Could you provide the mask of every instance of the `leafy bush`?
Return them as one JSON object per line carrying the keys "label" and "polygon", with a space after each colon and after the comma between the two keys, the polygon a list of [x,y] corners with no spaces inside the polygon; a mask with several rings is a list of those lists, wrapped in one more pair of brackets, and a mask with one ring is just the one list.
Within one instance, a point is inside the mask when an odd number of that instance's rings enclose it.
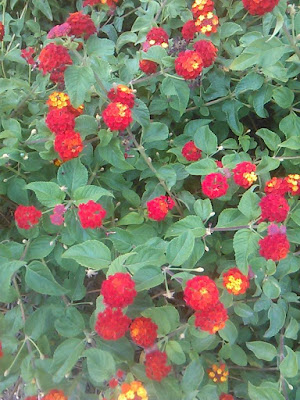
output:
{"label": "leafy bush", "polygon": [[1,328],[0,391],[5,399],[14,395],[48,400],[81,399],[218,400],[243,399],[276,400],[299,399],[299,314],[300,176],[299,58],[300,8],[285,1],[224,0],[187,2],[183,0],[106,2],[45,0],[2,0],[0,35],[1,40],[1,213]]}

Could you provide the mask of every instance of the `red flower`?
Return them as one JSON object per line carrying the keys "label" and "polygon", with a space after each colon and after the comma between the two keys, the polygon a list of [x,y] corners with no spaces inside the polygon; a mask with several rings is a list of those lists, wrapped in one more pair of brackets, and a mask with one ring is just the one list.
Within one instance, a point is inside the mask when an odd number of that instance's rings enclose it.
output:
{"label": "red flower", "polygon": [[235,295],[244,294],[249,287],[249,278],[243,274],[242,274],[238,268],[232,268],[227,271],[227,272],[223,274],[223,285],[227,290],[228,292],[233,294]]}
{"label": "red flower", "polygon": [[119,385],[117,384],[119,383],[117,379],[115,378],[113,378],[109,380],[109,386],[110,388],[114,388]]}
{"label": "red flower", "polygon": [[210,36],[212,34],[210,33],[215,33],[217,32],[217,28],[219,24],[219,20],[217,16],[218,15],[213,14],[213,12],[209,12],[201,15],[196,19],[195,24],[197,32],[199,32],[206,35],[206,36]]}
{"label": "red flower", "polygon": [[117,6],[113,3],[117,3],[119,1],[117,0],[85,0],[83,3],[83,7],[84,7],[88,5],[93,6],[99,4],[106,4],[110,7],[115,7]]}
{"label": "red flower", "polygon": [[196,147],[193,141],[190,141],[186,143],[182,149],[182,155],[189,161],[196,161],[200,159],[201,158],[202,152],[199,148]]}
{"label": "red flower", "polygon": [[16,209],[14,215],[16,223],[17,224],[19,228],[27,230],[31,228],[39,223],[39,219],[43,216],[40,210],[36,209],[36,207],[32,206],[27,206],[19,205]]}
{"label": "red flower", "polygon": [[125,130],[130,124],[133,121],[130,108],[125,104],[118,102],[113,102],[108,105],[103,111],[102,115],[105,123],[109,128],[111,130]]}
{"label": "red flower", "polygon": [[55,150],[63,161],[67,161],[74,158],[78,157],[78,156],[83,149],[83,145],[82,140],[80,134],[71,130],[69,130],[62,134],[56,135],[54,143],[54,148]]}
{"label": "red flower", "polygon": [[30,396],[28,397],[27,397],[23,400],[38,400],[38,397],[36,396]]}
{"label": "red flower", "polygon": [[195,277],[187,281],[186,286],[184,290],[184,299],[188,306],[189,306],[195,310],[203,310],[208,309],[216,305],[219,300],[219,295],[217,287],[214,281],[207,276],[195,276]]}
{"label": "red flower", "polygon": [[266,259],[271,259],[274,261],[278,261],[287,257],[290,247],[289,241],[287,239],[286,235],[281,233],[275,234],[269,234],[264,238],[259,241],[260,250],[259,251],[260,255]]}
{"label": "red flower", "polygon": [[137,293],[135,289],[135,283],[132,279],[129,273],[123,273],[119,272],[111,275],[102,283],[101,290],[101,294],[104,298],[104,302],[107,306],[120,308],[124,308],[133,303],[135,296],[136,298]]}
{"label": "red flower", "polygon": [[139,67],[141,70],[143,72],[148,75],[155,73],[157,70],[158,64],[150,60],[143,59],[145,60],[139,60]]}
{"label": "red flower", "polygon": [[66,396],[62,390],[60,390],[54,389],[50,391],[41,399],[44,400],[68,400],[67,396]]}
{"label": "red flower", "polygon": [[147,202],[148,217],[153,220],[160,221],[164,219],[168,213],[168,211],[172,209],[175,205],[174,200],[169,197],[165,196],[162,196],[155,198]]}
{"label": "red flower", "polygon": [[3,40],[5,33],[5,28],[2,22],[0,20],[0,41],[4,41]]}
{"label": "red flower", "polygon": [[195,313],[195,326],[201,330],[209,332],[210,334],[214,334],[225,327],[228,317],[226,308],[224,306],[221,302],[217,302],[212,308],[202,310]]}
{"label": "red flower", "polygon": [[[75,118],[83,113],[84,108],[83,104],[77,108],[75,108],[71,105],[69,96],[66,93],[60,92],[55,91],[49,95],[47,102],[46,102],[49,107],[50,111],[54,109],[66,109],[63,111],[68,111]],[[54,119],[58,116],[58,114],[54,114]]]}
{"label": "red flower", "polygon": [[175,69],[177,74],[181,76],[186,80],[190,79],[194,79],[198,77],[202,71],[203,65],[202,59],[196,51],[186,50],[187,51],[180,52],[178,56],[175,60]]}
{"label": "red flower", "polygon": [[152,380],[159,381],[160,381],[165,378],[169,374],[171,370],[171,366],[167,365],[167,354],[158,350],[155,351],[147,354],[146,353],[145,364],[145,368],[147,377]]}
{"label": "red flower", "polygon": [[150,318],[142,317],[138,317],[131,323],[130,330],[130,335],[133,341],[138,345],[146,348],[152,346],[157,338],[157,331],[158,327]]}
{"label": "red flower", "polygon": [[74,130],[75,126],[75,115],[66,107],[62,108],[54,108],[49,111],[47,115],[45,120],[46,124],[53,134],[62,134],[66,132],[66,131],[70,131]]}
{"label": "red flower", "polygon": [[168,47],[168,43],[169,37],[167,33],[163,28],[159,27],[160,28],[154,27],[148,33],[146,37],[146,41],[148,42],[150,46],[158,45],[164,48]]}
{"label": "red flower", "polygon": [[196,32],[196,29],[194,20],[189,20],[183,25],[181,33],[182,33],[183,38],[187,41],[189,41],[193,39]]}
{"label": "red flower", "polygon": [[273,193],[280,194],[278,195],[283,195],[289,191],[289,187],[287,183],[286,179],[274,177],[272,179],[266,182],[264,190],[266,194]]}
{"label": "red flower", "polygon": [[286,219],[290,209],[288,203],[284,197],[275,193],[271,193],[261,199],[259,205],[261,208],[261,221],[266,220],[272,222],[282,222]]}
{"label": "red flower", "polygon": [[257,179],[257,175],[255,174],[256,168],[256,166],[250,162],[242,162],[238,164],[237,164],[235,168],[232,170],[234,174],[233,177],[234,181],[237,185],[241,186],[246,189],[250,187]]}
{"label": "red flower", "polygon": [[279,2],[279,0],[242,0],[245,8],[252,15],[263,15],[267,13],[272,11]]}
{"label": "red flower", "polygon": [[48,33],[47,36],[48,39],[52,39],[58,37],[68,36],[71,30],[71,28],[70,24],[66,23],[62,23],[64,24],[54,26]]}
{"label": "red flower", "polygon": [[195,19],[199,17],[201,15],[208,13],[208,12],[212,12],[214,8],[214,4],[213,0],[195,0],[192,6],[192,8],[191,10]]}
{"label": "red flower", "polygon": [[289,174],[285,179],[285,180],[288,185],[289,190],[287,191],[293,195],[300,195],[300,174]]}
{"label": "red flower", "polygon": [[34,65],[35,63],[34,59],[32,57],[35,51],[33,47],[29,47],[25,49],[22,49],[21,52],[21,57],[24,58],[29,65]]}
{"label": "red flower", "polygon": [[223,163],[221,161],[217,160],[215,161],[218,168],[223,168]]}
{"label": "red flower", "polygon": [[96,33],[96,28],[94,23],[89,15],[86,15],[81,12],[83,11],[78,11],[80,12],[71,13],[66,21],[71,27],[70,35],[73,35],[78,38],[83,37],[84,39],[88,39],[92,34]]}
{"label": "red flower", "polygon": [[72,60],[66,48],[62,45],[58,45],[51,43],[47,45],[42,50],[39,56],[39,69],[43,71],[43,74],[50,73],[50,79],[54,82],[63,82],[63,76],[65,69],[66,71],[67,65],[72,65]]}
{"label": "red flower", "polygon": [[212,42],[205,40],[200,40],[195,43],[194,44],[193,48],[194,46],[195,51],[197,51],[202,59],[203,65],[204,67],[208,67],[214,63],[218,50],[213,44]]}
{"label": "red flower", "polygon": [[106,308],[104,311],[99,313],[97,317],[97,320],[95,325],[95,329],[99,336],[106,340],[117,340],[124,336],[129,327],[131,320],[127,316],[123,314],[121,309],[118,308],[114,310],[110,308]]}
{"label": "red flower", "polygon": [[202,190],[205,195],[211,199],[217,198],[222,196],[226,194],[229,187],[226,177],[220,173],[211,173],[205,177],[202,183]]}
{"label": "red flower", "polygon": [[0,358],[3,357],[4,353],[3,355],[2,347],[2,343],[0,340]]}
{"label": "red flower", "polygon": [[106,213],[106,211],[100,204],[93,201],[94,200],[90,200],[86,203],[83,203],[78,206],[78,216],[81,223],[81,225],[84,229],[89,228],[93,229],[98,228],[102,226],[102,221],[105,217]]}
{"label": "red flower", "polygon": [[207,369],[207,373],[209,378],[213,380],[214,383],[223,383],[227,381],[229,373],[227,369],[226,371],[226,365],[223,363],[218,364],[220,365],[214,364],[213,363],[212,367]]}
{"label": "red flower", "polygon": [[115,88],[113,88],[108,92],[107,97],[113,102],[118,102],[124,104],[126,104],[131,109],[134,105],[135,99],[135,95],[133,94],[133,90],[124,85],[119,85]]}
{"label": "red flower", "polygon": [[234,400],[234,397],[233,396],[229,394],[221,393],[221,396],[220,394],[219,400]]}

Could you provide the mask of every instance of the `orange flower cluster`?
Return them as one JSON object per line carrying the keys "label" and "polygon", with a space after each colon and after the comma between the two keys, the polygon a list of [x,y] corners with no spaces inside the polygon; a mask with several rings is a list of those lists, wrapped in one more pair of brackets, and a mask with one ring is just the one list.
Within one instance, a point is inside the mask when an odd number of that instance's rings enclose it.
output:
{"label": "orange flower cluster", "polygon": [[44,400],[68,400],[67,396],[66,396],[62,390],[60,390],[54,389],[50,391],[41,399]]}
{"label": "orange flower cluster", "polygon": [[205,40],[200,40],[196,42],[195,42],[193,48],[194,46],[195,51],[199,54],[202,60],[204,68],[205,67],[206,68],[213,64],[216,58],[216,57],[218,50],[213,44],[211,41]]}
{"label": "orange flower cluster", "polygon": [[82,114],[84,109],[84,105],[83,104],[77,108],[75,108],[71,105],[69,96],[66,93],[60,92],[55,91],[49,95],[47,102],[48,107],[49,105],[49,110],[56,109],[64,109],[70,111],[76,117]]}
{"label": "orange flower cluster", "polygon": [[274,177],[269,181],[266,182],[265,187],[265,193],[269,194],[270,193],[275,193],[281,195],[285,195],[283,194],[289,193],[294,196],[295,195],[300,195],[300,174],[290,174],[284,178],[280,178]]}
{"label": "orange flower cluster", "polygon": [[290,193],[293,195],[300,195],[300,174],[289,174],[285,179],[288,185],[289,189],[289,193]]}
{"label": "orange flower cluster", "polygon": [[108,93],[107,96],[111,102],[118,102],[126,105],[130,108],[134,108],[135,96],[132,89],[129,88],[125,85],[121,85],[121,84],[116,87],[112,88]]}
{"label": "orange flower cluster", "polygon": [[167,215],[169,210],[173,210],[172,209],[175,205],[175,203],[173,199],[169,197],[165,196],[162,196],[155,198],[147,202],[148,217],[153,220],[160,221],[164,219]]}
{"label": "orange flower cluster", "polygon": [[139,346],[146,348],[152,346],[157,338],[157,331],[158,327],[150,318],[142,317],[138,317],[131,323],[130,330],[130,335],[133,341]]}
{"label": "orange flower cluster", "polygon": [[97,203],[92,200],[90,200],[86,203],[79,204],[78,209],[78,215],[81,225],[84,229],[91,228],[89,229],[94,229],[98,228],[102,226],[102,221],[105,217],[106,215],[106,211],[101,205]]}
{"label": "orange flower cluster", "polygon": [[220,365],[214,364],[210,367],[212,368],[207,369],[207,373],[209,378],[213,380],[214,383],[223,383],[227,381],[229,373],[227,369],[226,371],[226,365],[223,363],[218,364]]}
{"label": "orange flower cluster", "polygon": [[132,279],[129,273],[123,273],[119,272],[109,276],[102,284],[101,289],[101,294],[104,298],[104,302],[106,306],[119,308],[123,308],[133,303],[135,296],[136,298],[137,293],[135,289],[135,283]]}
{"label": "orange flower cluster", "polygon": [[194,141],[189,141],[183,146],[181,154],[189,161],[196,161],[200,159],[202,154],[202,151],[198,148],[195,145]]}
{"label": "orange flower cluster", "polygon": [[53,82],[58,83],[64,83],[64,71],[66,70],[67,66],[72,64],[72,60],[66,48],[61,45],[57,45],[53,43],[50,43],[43,48],[39,56],[39,68],[44,74],[50,73],[50,78]]}
{"label": "orange flower cluster", "polygon": [[245,8],[251,15],[263,15],[267,13],[272,11],[279,2],[279,0],[242,0]]}
{"label": "orange flower cluster", "polygon": [[54,143],[54,148],[55,150],[63,161],[67,161],[77,157],[83,149],[83,145],[82,140],[80,134],[71,130],[66,130],[65,132],[60,134],[56,135]]}
{"label": "orange flower cluster", "polygon": [[103,111],[102,116],[105,123],[111,131],[118,130],[125,130],[130,124],[133,121],[131,111],[128,105],[124,104],[120,102],[111,102]]}
{"label": "orange flower cluster", "polygon": [[184,299],[187,305],[196,310],[195,317],[195,326],[212,334],[225,327],[226,320],[228,319],[227,311],[223,305],[219,300],[219,293],[215,282],[207,276],[197,276],[187,281],[184,291]]}
{"label": "orange flower cluster", "polygon": [[123,383],[121,387],[121,393],[118,397],[117,400],[148,400],[148,395],[146,390],[143,386],[141,382],[137,381],[133,381],[129,384],[130,383]]}
{"label": "orange flower cluster", "polygon": [[235,267],[230,269],[225,273],[223,275],[223,285],[227,290],[228,292],[233,294],[234,295],[244,294],[249,287],[249,278],[243,274],[241,273],[239,269]]}
{"label": "orange flower cluster", "polygon": [[158,350],[146,354],[145,361],[145,370],[146,374],[149,379],[157,381],[161,381],[163,379],[167,376],[168,376],[171,370],[171,366],[167,364],[167,354]]}
{"label": "orange flower cluster", "polygon": [[5,28],[2,22],[0,20],[0,41],[3,41],[4,36],[5,32]]}
{"label": "orange flower cluster", "polygon": [[19,228],[27,230],[31,229],[33,226],[38,224],[40,219],[42,215],[41,211],[37,209],[33,206],[27,206],[19,205],[16,209],[14,215],[16,223],[17,224]]}
{"label": "orange flower cluster", "polygon": [[234,397],[233,396],[229,394],[221,393],[221,396],[220,394],[219,400],[234,400]]}
{"label": "orange flower cluster", "polygon": [[238,164],[237,164],[235,168],[232,170],[234,175],[233,174],[233,178],[236,184],[246,189],[250,187],[257,180],[257,176],[255,173],[256,169],[256,165],[253,164],[249,162],[242,162]]}
{"label": "orange flower cluster", "polygon": [[211,199],[214,199],[225,195],[226,194],[229,187],[226,177],[223,174],[219,173],[212,173],[208,175],[207,175],[202,182],[202,193]]}
{"label": "orange flower cluster", "polygon": [[139,67],[141,70],[143,72],[148,75],[155,73],[157,70],[158,64],[153,61],[144,59],[139,61]]}
{"label": "orange flower cluster", "polygon": [[78,38],[83,37],[84,39],[88,39],[92,34],[96,33],[96,28],[94,23],[89,15],[86,15],[81,12],[83,11],[78,11],[80,12],[70,13],[70,14],[66,21],[70,26],[71,28],[69,35],[73,35]]}
{"label": "orange flower cluster", "polygon": [[208,13],[200,15],[195,21],[196,31],[206,35],[206,36],[210,36],[212,32],[213,33],[216,33],[219,24],[219,20],[217,16],[212,12],[208,12]]}
{"label": "orange flower cluster", "polygon": [[180,52],[175,60],[175,70],[178,75],[183,77],[185,80],[194,79],[198,77],[201,73],[203,68],[203,63],[201,58],[197,51],[188,50]]}

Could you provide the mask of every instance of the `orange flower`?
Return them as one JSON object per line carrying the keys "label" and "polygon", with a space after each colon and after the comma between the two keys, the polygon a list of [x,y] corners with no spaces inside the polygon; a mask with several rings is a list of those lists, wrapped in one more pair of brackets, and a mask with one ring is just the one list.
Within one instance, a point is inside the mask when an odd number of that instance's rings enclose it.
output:
{"label": "orange flower", "polygon": [[81,12],[83,11],[78,11],[80,12],[70,13],[70,14],[66,21],[71,27],[71,30],[69,34],[79,38],[83,36],[85,38],[83,39],[88,39],[92,34],[96,33],[96,28],[94,23],[89,15],[86,15]]}
{"label": "orange flower", "polygon": [[195,326],[201,329],[201,330],[209,332],[210,334],[214,334],[225,327],[228,317],[226,308],[224,306],[221,302],[217,302],[212,308],[202,310],[195,313]]}
{"label": "orange flower", "polygon": [[235,183],[240,186],[241,186],[246,189],[250,187],[257,180],[257,176],[255,173],[256,169],[256,165],[251,163],[252,162],[242,162],[238,164],[237,164],[235,168],[232,170],[234,174],[233,178]]}
{"label": "orange flower", "polygon": [[188,306],[189,306],[195,310],[203,310],[208,309],[215,305],[219,300],[219,295],[217,287],[214,281],[207,276],[195,276],[195,277],[187,281],[186,286],[184,290],[184,299]]}
{"label": "orange flower", "polygon": [[128,105],[117,102],[113,102],[108,105],[103,111],[102,115],[105,123],[111,131],[118,130],[125,130],[130,124],[133,121],[131,111]]}
{"label": "orange flower", "polygon": [[273,177],[272,179],[266,182],[264,190],[266,194],[272,193],[276,193],[280,195],[282,195],[286,194],[289,190],[289,186],[286,180],[288,178],[281,178]]}
{"label": "orange flower", "polygon": [[134,105],[135,99],[135,95],[133,94],[133,90],[129,88],[125,85],[119,85],[115,88],[113,88],[108,92],[107,97],[113,102],[118,102],[124,104],[126,104],[131,109]]}
{"label": "orange flower", "polygon": [[194,43],[194,47],[195,51],[197,51],[202,59],[203,63],[203,66],[206,68],[213,64],[216,58],[216,57],[218,50],[213,44],[213,43],[207,40],[200,40]]}
{"label": "orange flower", "polygon": [[118,396],[118,400],[148,400],[148,397],[146,389],[143,386],[141,382],[137,381],[133,381],[129,384],[127,383],[123,383],[121,387],[121,391],[122,393]]}
{"label": "orange flower", "polygon": [[149,347],[153,345],[157,337],[157,331],[158,327],[150,318],[142,317],[137,317],[132,323],[130,327],[130,335],[133,341],[138,345],[142,347]]}
{"label": "orange flower", "polygon": [[192,6],[192,8],[191,10],[193,14],[194,18],[198,18],[201,15],[205,14],[209,12],[212,12],[214,8],[214,4],[213,0],[195,0]]}
{"label": "orange flower", "polygon": [[267,13],[272,11],[279,2],[279,0],[242,0],[245,8],[252,15],[263,15]]}
{"label": "orange flower", "polygon": [[83,104],[77,108],[76,109],[71,105],[69,96],[66,93],[60,92],[55,91],[49,95],[47,102],[46,102],[49,107],[50,110],[55,109],[61,109],[65,108],[73,114],[75,114],[75,117],[81,115],[84,109],[84,105]]}
{"label": "orange flower", "polygon": [[2,22],[0,20],[0,41],[3,41],[3,39],[5,32],[5,28]]}
{"label": "orange flower", "polygon": [[227,272],[223,274],[223,285],[227,290],[230,293],[237,295],[245,293],[246,291],[249,287],[249,280],[248,276],[243,275],[238,268],[232,268],[227,271]]}
{"label": "orange flower", "polygon": [[210,36],[212,34],[210,33],[215,33],[217,32],[217,28],[219,24],[219,20],[217,16],[218,15],[213,14],[213,12],[209,12],[205,14],[202,14],[196,19],[195,24],[197,32],[199,32],[206,35],[206,36]]}
{"label": "orange flower", "polygon": [[218,364],[220,365],[214,364],[210,367],[212,368],[207,369],[208,377],[213,380],[214,383],[223,383],[227,381],[229,373],[227,369],[226,371],[226,366],[224,363]]}
{"label": "orange flower", "polygon": [[286,183],[287,182],[289,189],[289,193],[291,193],[293,195],[300,195],[300,174],[289,174],[285,179]]}
{"label": "orange flower", "polygon": [[55,150],[63,161],[67,161],[71,159],[76,158],[80,154],[83,149],[83,145],[81,137],[79,133],[69,130],[64,133],[56,135],[54,143],[54,148]]}
{"label": "orange flower", "polygon": [[148,75],[155,73],[157,70],[158,64],[153,61],[144,59],[139,61],[139,69],[140,67],[141,71]]}
{"label": "orange flower", "polygon": [[65,396],[64,392],[61,390],[54,389],[50,391],[41,399],[44,400],[68,400],[67,396]]}
{"label": "orange flower", "polygon": [[178,56],[175,60],[175,67],[176,73],[184,78],[185,80],[194,79],[198,77],[202,71],[203,65],[202,59],[199,54],[195,51],[189,50],[185,50],[187,51],[180,52]]}

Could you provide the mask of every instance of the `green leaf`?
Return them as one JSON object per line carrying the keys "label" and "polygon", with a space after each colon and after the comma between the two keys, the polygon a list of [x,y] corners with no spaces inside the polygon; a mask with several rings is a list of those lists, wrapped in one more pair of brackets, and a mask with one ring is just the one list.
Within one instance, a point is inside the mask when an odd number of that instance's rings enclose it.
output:
{"label": "green leaf", "polygon": [[297,335],[300,327],[299,326],[299,322],[298,324],[297,320],[292,317],[291,317],[290,321],[286,329],[285,333],[285,337],[291,339],[297,340]]}
{"label": "green leaf", "polygon": [[52,21],[53,19],[53,18],[50,6],[49,5],[48,0],[33,0],[33,5],[45,15],[48,19]]}
{"label": "green leaf", "polygon": [[52,182],[34,182],[27,185],[26,186],[27,189],[34,191],[40,203],[48,207],[53,207],[58,204],[61,204],[63,200],[64,200],[66,195],[65,192],[60,189],[60,188],[56,183]]}
{"label": "green leaf", "polygon": [[77,188],[74,190],[72,198],[73,198],[75,205],[80,205],[78,204],[89,202],[87,201],[92,200],[96,202],[103,196],[114,197],[112,193],[109,191],[105,189],[98,186],[89,185],[85,185]]}
{"label": "green leaf", "polygon": [[170,101],[169,102],[170,107],[180,112],[181,116],[185,111],[189,100],[190,90],[186,82],[168,77],[163,80],[161,87],[161,91],[164,95],[168,97]]}
{"label": "green leaf", "polygon": [[111,256],[109,248],[102,243],[98,241],[94,240],[88,240],[83,243],[70,247],[64,254],[63,252],[62,258],[69,258],[74,260],[85,267],[94,269],[99,270],[108,267],[111,261]]}
{"label": "green leaf", "polygon": [[0,301],[4,303],[10,303],[16,299],[17,295],[17,294],[14,288],[12,287],[11,282],[13,275],[26,263],[23,261],[12,261],[10,262],[6,262],[2,263],[0,270],[0,283],[1,287],[0,296]]}
{"label": "green leaf", "polygon": [[198,199],[194,204],[194,210],[197,215],[204,221],[210,217],[213,211],[212,206],[210,199]]}
{"label": "green leaf", "polygon": [[225,327],[219,331],[218,332],[218,333],[222,339],[223,338],[225,341],[229,342],[230,345],[233,345],[235,342],[238,336],[238,332],[236,327],[233,323],[232,321],[228,320],[227,319]]}
{"label": "green leaf", "polygon": [[197,216],[191,215],[188,216],[173,224],[167,231],[165,237],[179,236],[187,231],[191,231],[195,237],[202,237],[206,232],[206,228],[205,228],[201,218]]}
{"label": "green leaf", "polygon": [[186,360],[186,357],[179,342],[173,340],[169,340],[166,346],[166,352],[169,360],[175,364],[178,365],[184,364]]}
{"label": "green leaf", "polygon": [[123,32],[118,38],[116,45],[116,51],[119,52],[122,47],[128,43],[135,43],[137,39],[137,35],[135,33],[131,32]]}
{"label": "green leaf", "polygon": [[282,108],[285,109],[290,108],[293,103],[294,99],[294,94],[292,90],[286,87],[280,86],[282,87],[276,87],[273,91],[273,98],[276,103]]}
{"label": "green leaf", "polygon": [[[86,138],[84,137],[91,135],[97,135],[99,129],[98,126],[96,119],[92,116],[88,115],[81,115],[76,118],[76,120],[75,131],[80,133],[82,137]],[[70,161],[77,160],[79,160],[77,158]]]}
{"label": "green leaf", "polygon": [[58,319],[57,318],[54,325],[59,335],[65,337],[74,337],[78,335],[84,331],[85,325],[84,320],[80,312],[74,307],[70,307],[66,309],[63,315]]}
{"label": "green leaf", "polygon": [[184,373],[181,383],[182,388],[185,393],[189,393],[189,392],[197,389],[201,383],[204,377],[204,370],[202,364],[197,360],[193,360],[187,367]]}
{"label": "green leaf", "polygon": [[237,33],[242,33],[243,31],[242,27],[238,24],[233,22],[226,22],[222,24],[220,30],[220,39],[225,39]]}
{"label": "green leaf", "polygon": [[66,88],[67,92],[70,97],[71,104],[76,108],[83,104],[87,92],[90,88],[94,81],[94,76],[93,72],[91,68],[86,66],[82,66],[70,65],[66,70],[64,74]]}
{"label": "green leaf", "polygon": [[117,225],[119,226],[126,225],[139,225],[143,223],[144,221],[144,217],[138,213],[136,212],[129,212],[128,214],[123,217],[119,220]]}
{"label": "green leaf", "polygon": [[160,267],[151,266],[147,266],[140,269],[135,273],[133,278],[136,283],[136,288],[137,292],[150,289],[155,287],[161,284],[164,280],[163,274],[160,268]]}
{"label": "green leaf", "polygon": [[230,357],[231,361],[240,366],[246,366],[247,364],[247,356],[244,350],[239,346],[235,344],[234,344],[230,347],[232,347],[232,351]]}
{"label": "green leaf", "polygon": [[243,274],[247,275],[248,271],[248,260],[250,256],[257,251],[258,247],[258,239],[259,239],[258,235],[250,230],[246,229],[242,229],[234,234],[233,244],[237,266]]}
{"label": "green leaf", "polygon": [[285,321],[286,316],[286,312],[285,311],[280,305],[273,303],[272,304],[268,312],[268,317],[270,321],[270,325],[269,329],[265,332],[264,337],[268,338],[271,337],[275,336],[283,326]]}
{"label": "green leaf", "polygon": [[166,140],[169,136],[169,131],[168,126],[164,124],[159,122],[151,122],[148,126],[144,128],[142,137],[144,141],[144,142],[149,143],[156,141]]}
{"label": "green leaf", "polygon": [[85,355],[87,359],[87,363],[88,371],[90,376],[94,381],[98,383],[102,383],[107,380],[114,376],[116,371],[116,367],[115,362],[113,356],[109,352],[105,351],[95,348],[90,348],[84,352],[84,357]]}
{"label": "green leaf", "polygon": [[39,293],[56,296],[59,296],[66,293],[68,291],[57,283],[48,267],[42,263],[38,261],[34,261],[28,265],[26,269],[25,280],[26,284],[33,290]]}
{"label": "green leaf", "polygon": [[195,242],[195,238],[192,232],[189,230],[182,234],[178,237],[171,240],[168,245],[166,253],[167,261],[170,265],[177,266],[181,265],[189,258],[192,253],[194,246]]}
{"label": "green leaf", "polygon": [[68,191],[73,191],[78,188],[87,184],[88,180],[88,172],[85,166],[81,163],[79,158],[75,158],[62,164],[58,170],[57,175],[57,181],[60,186],[66,186]]}
{"label": "green leaf", "polygon": [[265,143],[270,149],[274,151],[277,149],[281,142],[279,135],[272,131],[266,128],[260,128],[256,133],[256,135],[262,138]]}
{"label": "green leaf", "polygon": [[284,346],[287,353],[282,362],[280,363],[279,368],[282,375],[287,378],[291,378],[295,377],[298,373],[298,361],[296,353],[289,347],[288,346]]}
{"label": "green leaf", "polygon": [[255,219],[260,216],[261,211],[258,205],[260,201],[260,200],[259,196],[255,193],[254,193],[252,188],[249,188],[243,195],[238,206],[239,211],[246,216],[249,220],[250,221]]}
{"label": "green leaf", "polygon": [[207,175],[211,173],[217,172],[217,167],[215,161],[211,159],[207,158],[192,163],[186,167],[186,171],[191,175]]}
{"label": "green leaf", "polygon": [[229,208],[231,209],[226,209],[221,212],[219,216],[217,225],[215,226],[218,228],[225,228],[239,226],[247,225],[249,222],[248,218],[241,213],[238,209],[234,208]]}
{"label": "green leaf", "polygon": [[235,91],[235,92],[237,96],[244,92],[249,91],[247,90],[254,91],[260,89],[264,82],[264,80],[263,76],[259,74],[252,71],[240,80],[236,86]]}
{"label": "green leaf", "polygon": [[132,110],[132,114],[133,120],[139,123],[143,128],[147,127],[150,123],[150,116],[149,111],[147,107],[144,102],[143,102],[139,99],[136,98],[135,100],[135,104]]}
{"label": "green leaf", "polygon": [[205,153],[208,155],[215,153],[217,150],[217,144],[218,144],[216,135],[211,131],[208,125],[201,127],[196,131],[196,132],[194,137],[195,145]]}
{"label": "green leaf", "polygon": [[266,296],[271,299],[275,299],[279,297],[281,292],[281,290],[280,286],[278,282],[274,277],[270,276],[264,281],[263,286],[263,291]]}
{"label": "green leaf", "polygon": [[263,360],[271,362],[277,355],[277,351],[275,347],[269,343],[261,341],[254,341],[252,342],[247,342],[246,344],[247,348],[253,352],[257,358]]}
{"label": "green leaf", "polygon": [[161,335],[165,335],[179,327],[179,315],[177,310],[172,306],[164,306],[162,307],[157,307],[149,308],[142,312],[142,316],[150,318],[158,325],[158,333]]}
{"label": "green leaf", "polygon": [[103,147],[99,146],[97,148],[100,157],[118,169],[123,171],[132,170],[134,169],[132,165],[124,159],[124,155],[121,150],[119,140],[117,141],[115,140],[111,140],[108,145]]}
{"label": "green leaf", "polygon": [[261,387],[257,387],[251,384],[251,382],[248,382],[248,393],[251,400],[285,400],[278,390],[271,388]]}
{"label": "green leaf", "polygon": [[51,236],[41,236],[31,241],[25,258],[27,261],[35,259],[40,259],[45,257],[49,255],[55,247],[53,239]]}
{"label": "green leaf", "polygon": [[92,56],[96,56],[102,58],[113,55],[114,53],[115,45],[113,41],[105,38],[99,38],[95,35],[91,35],[93,36],[90,36],[86,43],[86,48],[88,55]]}

